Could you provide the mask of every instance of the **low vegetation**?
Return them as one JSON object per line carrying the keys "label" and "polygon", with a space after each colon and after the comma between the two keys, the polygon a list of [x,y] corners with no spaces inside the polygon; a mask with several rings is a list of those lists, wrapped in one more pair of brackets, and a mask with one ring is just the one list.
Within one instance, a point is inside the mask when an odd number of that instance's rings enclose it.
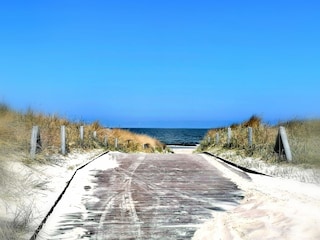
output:
{"label": "low vegetation", "polygon": [[[229,159],[243,166],[256,169],[272,175],[274,174],[279,176],[290,175],[294,174],[297,168],[309,171],[308,176],[303,176],[300,178],[309,178],[310,175],[317,175],[320,168],[320,120],[294,120],[283,122],[273,126],[263,123],[261,118],[254,115],[250,119],[239,124],[231,124],[232,134],[231,141],[227,145],[227,128],[221,128],[211,129],[207,134],[199,146],[197,151],[206,151],[214,153],[218,155],[229,157]],[[275,144],[278,133],[279,126],[284,126],[287,134],[293,160],[289,163],[285,160],[284,156],[280,156],[275,150]],[[250,147],[248,143],[248,127],[252,127],[253,143]],[[217,133],[219,136],[219,142],[216,141]]]}
{"label": "low vegetation", "polygon": [[[59,153],[61,144],[60,141],[60,129],[63,124],[66,128],[67,144],[66,148],[70,151],[74,149],[84,149],[103,148],[111,150],[115,150],[115,143],[117,138],[117,150],[125,152],[161,152],[165,149],[165,145],[155,139],[145,135],[138,135],[122,129],[111,129],[103,127],[98,121],[88,124],[80,123],[82,122],[75,123],[55,115],[51,116],[35,113],[31,109],[24,113],[15,112],[5,105],[1,103],[0,108],[0,142],[1,148],[0,152],[2,160],[5,155],[7,159],[11,155],[21,154],[27,159],[30,151],[30,142],[32,126],[39,126],[40,132],[41,148],[36,160],[42,160],[46,157],[54,153]],[[80,141],[80,126],[84,126],[84,138]],[[95,131],[96,136],[93,135]]]}
{"label": "low vegetation", "polygon": [[[125,152],[146,152],[150,153],[167,151],[166,146],[157,140],[145,135],[138,135],[122,129],[111,129],[103,127],[99,122],[94,122],[90,124],[86,124],[81,122],[73,122],[55,115],[49,116],[29,110],[25,113],[21,113],[13,110],[4,104],[0,104],[0,208],[0,213],[6,212],[6,208],[15,208],[10,210],[14,212],[14,219],[9,219],[4,215],[0,215],[0,239],[21,239],[24,232],[28,231],[29,222],[32,221],[32,212],[30,207],[23,204],[19,204],[13,207],[11,203],[20,203],[19,191],[23,190],[23,186],[33,184],[29,178],[24,179],[22,183],[18,176],[13,176],[14,172],[7,168],[8,163],[17,162],[32,167],[36,164],[54,164],[52,156],[61,153],[60,133],[62,124],[66,129],[66,147],[67,151],[71,152],[75,150],[85,151],[95,149],[115,150]],[[39,126],[40,132],[40,147],[36,156],[31,158],[30,153],[31,132],[34,125]],[[80,126],[84,126],[84,138],[80,141]]]}

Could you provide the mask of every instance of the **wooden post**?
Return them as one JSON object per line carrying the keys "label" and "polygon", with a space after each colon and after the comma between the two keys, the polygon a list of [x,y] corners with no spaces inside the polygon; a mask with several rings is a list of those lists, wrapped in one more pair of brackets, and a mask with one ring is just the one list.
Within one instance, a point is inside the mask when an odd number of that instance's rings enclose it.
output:
{"label": "wooden post", "polygon": [[81,142],[83,142],[84,136],[84,126],[80,126],[80,138]]}
{"label": "wooden post", "polygon": [[115,138],[115,149],[119,148],[118,147],[118,138]]}
{"label": "wooden post", "polygon": [[33,126],[32,130],[31,139],[31,147],[30,152],[31,158],[34,158],[36,154],[41,148],[41,143],[39,127],[37,126]]}
{"label": "wooden post", "polygon": [[284,154],[287,160],[288,161],[292,161],[292,157],[291,150],[289,144],[287,135],[284,127],[280,126],[279,129],[274,150],[279,154],[279,157],[280,159],[284,152]]}
{"label": "wooden post", "polygon": [[227,136],[227,143],[229,147],[231,143],[232,134],[232,131],[230,127],[228,127]]}
{"label": "wooden post", "polygon": [[252,147],[253,138],[252,135],[252,127],[248,127],[248,143],[249,147]]}
{"label": "wooden post", "polygon": [[216,144],[218,145],[220,140],[219,133],[216,133]]}
{"label": "wooden post", "polygon": [[104,144],[107,148],[108,144],[108,137],[106,135],[104,138]]}
{"label": "wooden post", "polygon": [[66,153],[66,132],[64,124],[62,127],[61,125],[61,151],[62,155],[65,155]]}
{"label": "wooden post", "polygon": [[208,143],[210,143],[211,142],[211,138],[209,136],[207,139]]}
{"label": "wooden post", "polygon": [[93,138],[96,139],[97,137],[97,132],[95,130],[93,133]]}
{"label": "wooden post", "polygon": [[289,144],[288,139],[285,128],[281,126],[280,127],[279,129],[280,135],[282,142],[283,147],[286,158],[288,161],[292,161],[292,157],[291,150]]}

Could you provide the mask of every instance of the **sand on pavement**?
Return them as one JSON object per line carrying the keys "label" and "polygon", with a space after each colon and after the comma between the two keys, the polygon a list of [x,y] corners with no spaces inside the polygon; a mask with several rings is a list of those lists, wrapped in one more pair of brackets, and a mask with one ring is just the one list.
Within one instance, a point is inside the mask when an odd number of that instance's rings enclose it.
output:
{"label": "sand on pavement", "polygon": [[213,219],[204,224],[198,229],[193,238],[194,240],[219,239],[303,239],[320,239],[320,186],[286,179],[270,177],[260,175],[250,174],[251,180],[245,179],[234,173],[226,170],[219,160],[209,156],[203,155],[209,162],[221,170],[224,174],[238,185],[245,193],[245,197],[240,204],[230,211],[224,212],[218,212],[213,215]]}

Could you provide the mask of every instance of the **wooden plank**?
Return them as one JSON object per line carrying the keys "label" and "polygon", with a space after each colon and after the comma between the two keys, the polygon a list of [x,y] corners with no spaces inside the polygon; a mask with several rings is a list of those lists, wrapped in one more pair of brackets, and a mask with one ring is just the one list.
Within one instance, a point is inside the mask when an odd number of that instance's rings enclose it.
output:
{"label": "wooden plank", "polygon": [[[78,239],[192,239],[199,225],[211,219],[213,214],[231,209],[243,199],[243,193],[234,182],[223,176],[223,173],[214,167],[205,159],[199,155],[191,154],[120,154],[114,153],[109,156],[117,161],[117,169],[111,168],[105,170],[99,169],[106,163],[104,158],[96,159],[96,164],[90,164],[77,173],[57,205],[52,212],[37,239],[70,239],[71,233],[80,226],[83,231],[77,232]],[[72,209],[62,210],[71,205]],[[82,189],[88,189],[85,193]]]}

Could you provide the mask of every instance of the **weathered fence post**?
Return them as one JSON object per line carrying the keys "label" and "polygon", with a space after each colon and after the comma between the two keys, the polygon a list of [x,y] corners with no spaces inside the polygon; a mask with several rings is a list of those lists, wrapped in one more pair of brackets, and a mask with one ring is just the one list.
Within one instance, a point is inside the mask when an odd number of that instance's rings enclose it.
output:
{"label": "weathered fence post", "polygon": [[211,139],[209,135],[207,139],[208,143],[212,142],[211,141]]}
{"label": "weathered fence post", "polygon": [[248,143],[249,147],[252,147],[253,140],[252,133],[252,127],[248,127]]}
{"label": "weathered fence post", "polygon": [[229,147],[231,143],[232,131],[230,127],[228,127],[227,136],[227,143]]}
{"label": "weathered fence post", "polygon": [[280,159],[282,155],[286,155],[285,156],[288,161],[292,161],[292,157],[291,150],[289,144],[287,135],[284,127],[282,126],[280,126],[279,129],[274,150],[279,154],[279,157]]}
{"label": "weathered fence post", "polygon": [[33,126],[32,130],[31,139],[31,147],[30,152],[31,158],[34,158],[36,153],[41,149],[41,141],[39,127],[37,126]]}
{"label": "weathered fence post", "polygon": [[118,147],[118,138],[115,138],[115,149],[119,148]]}
{"label": "weathered fence post", "polygon": [[218,145],[220,140],[219,133],[216,133],[216,144]]}
{"label": "weathered fence post", "polygon": [[97,132],[95,130],[93,133],[93,138],[96,139],[97,137]]}
{"label": "weathered fence post", "polygon": [[84,126],[80,126],[80,138],[81,142],[83,142],[84,136]]}
{"label": "weathered fence post", "polygon": [[104,144],[107,148],[108,144],[108,137],[106,135],[104,138]]}
{"label": "weathered fence post", "polygon": [[61,127],[61,151],[62,155],[65,155],[66,153],[66,130],[64,125],[62,126]]}

